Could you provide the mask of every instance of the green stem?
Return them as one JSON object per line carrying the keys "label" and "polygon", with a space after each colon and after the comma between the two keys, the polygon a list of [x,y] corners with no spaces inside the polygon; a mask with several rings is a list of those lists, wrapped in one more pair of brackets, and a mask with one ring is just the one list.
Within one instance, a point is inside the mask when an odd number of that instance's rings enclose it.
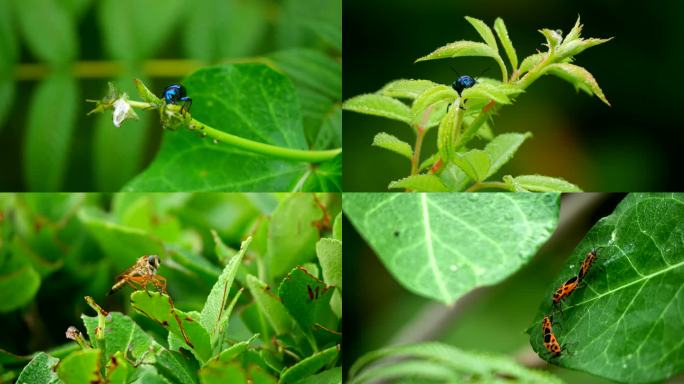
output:
{"label": "green stem", "polygon": [[218,130],[200,122],[193,118],[189,124],[190,129],[197,130],[218,141],[227,144],[252,152],[268,155],[274,157],[297,161],[303,161],[312,163],[316,163],[331,160],[342,152],[341,148],[326,150],[304,150],[281,147],[250,140]]}
{"label": "green stem", "polygon": [[[213,128],[193,118],[187,125],[191,130],[197,130],[217,141],[237,147],[248,151],[266,155],[273,157],[296,161],[302,161],[312,163],[317,163],[333,159],[342,152],[342,148],[338,148],[327,150],[306,150],[283,147],[268,144],[247,139]],[[145,109],[157,109],[159,106],[153,103],[132,100],[128,100],[129,105],[134,108]]]}
{"label": "green stem", "polygon": [[425,135],[425,130],[418,126],[416,141],[415,143],[413,157],[411,161],[411,175],[417,174],[420,159],[420,155],[422,146],[422,142]]}
{"label": "green stem", "polygon": [[509,191],[514,192],[513,187],[503,182],[477,182],[465,190],[465,192],[474,192],[483,189],[500,189]]}

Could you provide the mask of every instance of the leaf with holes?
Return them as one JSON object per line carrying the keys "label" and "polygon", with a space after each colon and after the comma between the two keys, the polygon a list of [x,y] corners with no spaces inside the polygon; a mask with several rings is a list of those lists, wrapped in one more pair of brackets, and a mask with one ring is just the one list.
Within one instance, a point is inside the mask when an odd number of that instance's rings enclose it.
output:
{"label": "leaf with holes", "polygon": [[651,382],[662,381],[684,371],[684,234],[684,194],[646,194],[628,194],[612,214],[598,221],[572,253],[565,267],[549,289],[537,315],[527,331],[534,349],[545,359],[550,360],[542,341],[541,322],[543,316],[552,313],[551,298],[553,291],[563,282],[578,273],[578,264],[592,248],[598,247],[598,258],[584,278],[581,286],[562,303],[562,316],[559,312],[554,318],[555,323],[563,326],[553,329],[561,345],[566,345],[568,352],[551,361],[561,366],[584,371],[620,382]]}
{"label": "leaf with holes", "polygon": [[559,194],[443,194],[437,193],[425,194],[356,193],[344,197],[343,208],[352,223],[375,251],[388,269],[403,286],[415,293],[450,305],[473,288],[498,283],[526,264],[554,231],[557,224],[559,208]]}

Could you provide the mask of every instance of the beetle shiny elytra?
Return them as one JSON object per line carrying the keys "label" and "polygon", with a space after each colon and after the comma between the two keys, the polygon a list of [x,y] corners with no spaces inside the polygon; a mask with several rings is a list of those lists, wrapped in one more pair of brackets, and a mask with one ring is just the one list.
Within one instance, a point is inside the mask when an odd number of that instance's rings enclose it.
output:
{"label": "beetle shiny elytra", "polygon": [[184,113],[184,111],[189,111],[189,109],[192,104],[192,99],[188,97],[185,87],[179,84],[174,84],[165,88],[163,95],[164,99],[167,104],[177,104],[182,101],[181,113]]}
{"label": "beetle shiny elytra", "polygon": [[469,88],[474,86],[477,82],[474,78],[468,75],[463,75],[459,77],[452,83],[452,88],[457,91],[459,95],[461,94],[464,89]]}

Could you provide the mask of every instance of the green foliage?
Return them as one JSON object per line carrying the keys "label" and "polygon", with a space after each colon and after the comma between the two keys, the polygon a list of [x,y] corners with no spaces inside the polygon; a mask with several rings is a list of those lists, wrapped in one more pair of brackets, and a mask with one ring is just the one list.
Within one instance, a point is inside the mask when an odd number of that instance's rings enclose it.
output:
{"label": "green foliage", "polygon": [[[317,2],[266,0],[179,0],[165,4],[127,0],[88,1],[10,0],[0,3],[0,129],[12,129],[7,145],[19,147],[8,160],[21,166],[10,169],[3,190],[61,191],[68,190],[118,191],[122,189],[140,191],[260,190],[275,191],[341,191],[341,162],[336,159],[319,165],[279,160],[214,144],[190,132],[160,135],[150,128],[161,128],[153,110],[139,121],[127,122],[122,129],[113,128],[111,115],[83,118],[82,97],[92,98],[112,80],[131,96],[133,79],[140,78],[153,85],[152,90],[158,97],[165,84],[178,83],[188,85],[194,113],[211,115],[219,129],[243,137],[264,136],[263,144],[279,140],[271,135],[275,123],[288,138],[282,147],[310,150],[328,150],[341,148],[341,0],[328,1],[323,8]],[[184,83],[197,80],[193,73],[201,67],[227,63],[268,66],[275,72],[262,76],[234,76],[238,82],[214,83],[214,88]],[[17,87],[28,94],[27,107],[12,108]],[[101,47],[92,52],[82,47]],[[81,21],[87,14],[90,22]]]}
{"label": "green foliage", "polygon": [[528,195],[524,194],[512,194],[492,195],[484,193],[471,195],[459,194],[422,193],[418,194],[358,193],[345,196],[344,211],[352,223],[375,251],[383,263],[401,285],[415,293],[450,305],[463,295],[476,287],[498,283],[511,275],[529,260],[554,231],[557,224],[559,209],[559,194]]}
{"label": "green foliage", "polygon": [[[548,292],[534,320],[527,330],[533,348],[544,359],[554,364],[587,372],[620,382],[658,382],[684,372],[683,346],[681,335],[684,328],[682,280],[684,282],[684,246],[681,235],[684,230],[684,196],[680,194],[645,193],[628,195],[617,207],[612,214],[598,221],[574,250]],[[565,281],[578,272],[578,265],[593,247],[598,247],[598,259],[583,280],[582,285],[566,299],[561,313],[554,316],[554,331],[560,343],[567,346],[567,352],[551,360],[543,344],[541,326],[543,315],[552,315],[551,300],[553,292]]]}
{"label": "green foliage", "polygon": [[500,382],[502,377],[506,378],[505,382],[516,383],[542,383],[546,384],[563,383],[559,379],[548,373],[527,368],[507,357],[498,355],[464,351],[451,346],[435,342],[435,343],[412,344],[386,348],[370,352],[358,359],[349,370],[351,384],[379,382],[387,380],[411,378],[420,382],[440,383],[467,382],[476,377],[479,383]]}
{"label": "green foliage", "polygon": [[[588,48],[606,42],[611,39],[581,39],[579,20],[565,38],[554,30],[544,28],[540,31],[545,37],[548,50],[530,55],[519,64],[517,54],[502,18],[495,19],[493,31],[484,21],[466,16],[467,21],[474,27],[484,42],[462,40],[447,44],[416,60],[420,61],[472,56],[490,57],[496,61],[501,71],[501,80],[479,78],[474,86],[464,89],[460,95],[451,87],[426,80],[393,80],[375,93],[356,96],[344,102],[343,109],[400,121],[410,126],[416,135],[416,143],[413,147],[382,131],[374,140],[373,144],[411,159],[411,173],[407,177],[390,183],[388,188],[404,188],[408,191],[456,191],[485,189],[562,191],[579,190],[577,186],[560,179],[545,177],[544,181],[532,181],[523,176],[529,183],[513,183],[514,178],[505,175],[503,182],[488,181],[507,162],[530,133],[494,135],[491,130],[491,117],[504,105],[509,105],[537,79],[546,74],[557,76],[571,83],[576,89],[597,97],[606,104],[610,104],[593,76],[584,68],[571,63],[576,55]],[[437,153],[431,155],[420,167],[422,142],[426,131],[438,125]],[[479,136],[487,142],[482,149],[474,148],[473,138]],[[508,67],[502,58],[496,36],[501,44],[508,60]],[[399,99],[408,99],[408,103]]]}
{"label": "green foliage", "polygon": [[[250,380],[255,383],[275,383],[279,380],[341,380],[339,353],[342,302],[333,299],[341,289],[341,241],[333,237],[333,217],[339,222],[341,196],[332,194],[244,195],[214,193],[210,194],[116,194],[112,198],[96,195],[0,195],[1,229],[0,272],[23,278],[3,280],[1,292],[21,293],[3,303],[18,319],[43,313],[54,318],[40,320],[47,324],[69,322],[84,330],[82,342],[26,357],[0,352],[0,370],[28,382],[80,383],[101,380],[113,383],[212,383],[224,380]],[[169,295],[158,292],[153,286],[129,295],[127,286],[106,301],[104,296],[113,284],[113,276],[133,264],[142,254],[159,254],[162,261],[158,274],[166,278]],[[271,236],[267,228],[285,228],[313,229],[311,236]],[[103,308],[116,300],[124,300],[128,315]],[[279,255],[278,249],[289,251],[287,259],[274,268],[268,254]],[[84,311],[83,295],[95,312],[82,315],[83,327],[78,326],[74,314]],[[21,320],[8,323],[7,333],[26,341],[25,334],[10,327]],[[43,303],[38,299],[50,291],[59,292]],[[307,284],[318,294],[311,305]],[[54,247],[54,241],[69,243],[69,248]],[[36,289],[26,289],[28,280],[36,282]],[[54,280],[56,271],[63,275]]]}

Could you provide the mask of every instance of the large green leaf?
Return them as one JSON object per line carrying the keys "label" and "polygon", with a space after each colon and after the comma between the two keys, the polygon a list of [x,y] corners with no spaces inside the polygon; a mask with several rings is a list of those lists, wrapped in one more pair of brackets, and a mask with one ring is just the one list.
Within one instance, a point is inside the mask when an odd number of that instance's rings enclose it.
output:
{"label": "large green leaf", "polygon": [[59,384],[63,383],[58,377],[55,369],[60,360],[40,351],[24,368],[17,379],[17,383],[34,383],[55,384]]}
{"label": "large green leaf", "polygon": [[[158,343],[129,317],[119,312],[110,312],[105,320],[105,325],[104,334],[105,338],[104,345],[104,360],[108,360],[119,351],[126,352],[127,356],[135,360],[143,359],[146,353],[152,350],[156,350],[160,348]],[[93,317],[82,315],[81,317],[84,323],[88,335],[93,346],[96,346],[96,329],[98,326],[98,316]],[[148,356],[145,361],[149,360]]]}
{"label": "large green leaf", "polygon": [[[297,149],[307,149],[298,98],[292,83],[283,75],[262,64],[240,64],[204,68],[191,75],[183,82],[193,100],[192,113],[193,117],[214,128],[242,137],[268,144]],[[267,156],[244,151],[223,143],[216,143],[184,129],[173,132],[165,132],[161,148],[152,164],[125,187],[127,191],[216,190],[256,190],[285,191],[293,189],[312,175],[308,164],[271,158]]]}
{"label": "large green leaf", "polygon": [[549,290],[533,322],[528,330],[533,348],[545,359],[550,360],[542,341],[541,322],[543,315],[552,315],[551,298],[556,288],[578,272],[578,264],[592,248],[599,247],[598,259],[585,277],[581,286],[566,299],[561,313],[554,316],[554,331],[561,345],[567,346],[567,352],[551,361],[561,366],[580,370],[621,382],[658,382],[684,371],[684,278],[684,194],[651,194],[628,194],[612,214],[598,221],[572,253],[562,271]]}
{"label": "large green leaf", "polygon": [[71,77],[64,73],[58,73],[51,76],[38,86],[32,99],[26,133],[24,155],[25,160],[24,173],[28,188],[33,191],[52,191],[61,190],[62,183],[65,175],[77,108],[77,89],[75,80]]}
{"label": "large green leaf", "polygon": [[334,287],[328,286],[322,281],[310,274],[307,270],[302,267],[297,267],[290,272],[283,280],[280,285],[278,291],[278,295],[285,308],[305,332],[314,333],[316,325],[329,326],[323,322],[329,318],[330,308],[330,300],[334,291]]}
{"label": "large green leaf", "polygon": [[341,346],[337,345],[312,355],[302,360],[296,364],[286,369],[282,372],[279,384],[295,383],[306,378],[315,373],[325,366],[331,363],[339,354]]}
{"label": "large green leaf", "polygon": [[475,287],[494,284],[501,281],[512,274],[530,259],[553,232],[557,224],[559,207],[559,194],[540,194],[536,195],[514,194],[439,194],[360,193],[346,195],[343,203],[344,211],[357,229],[375,251],[388,269],[403,286],[417,294],[450,304]]}
{"label": "large green leaf", "polygon": [[277,334],[284,334],[289,332],[292,328],[293,324],[293,320],[278,297],[274,294],[270,287],[251,274],[246,277],[246,284],[257,306],[263,315]]}
{"label": "large green leaf", "polygon": [[97,349],[84,349],[73,353],[63,359],[58,366],[57,373],[62,380],[67,384],[86,384],[103,382],[102,375],[100,369],[100,360],[101,350]]}

